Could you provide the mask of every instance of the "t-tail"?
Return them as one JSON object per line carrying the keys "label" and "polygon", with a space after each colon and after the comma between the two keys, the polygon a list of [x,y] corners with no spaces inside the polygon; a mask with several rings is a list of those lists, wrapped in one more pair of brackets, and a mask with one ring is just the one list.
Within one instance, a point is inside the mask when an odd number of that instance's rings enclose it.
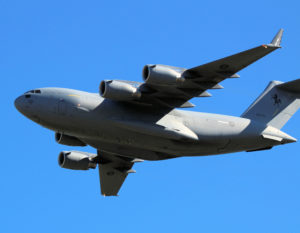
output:
{"label": "t-tail", "polygon": [[268,126],[272,126],[278,129],[281,129],[298,109],[299,109],[300,105],[300,79],[284,83],[279,81],[271,81],[263,92],[254,102],[242,115],[243,118],[247,118],[259,122]]}

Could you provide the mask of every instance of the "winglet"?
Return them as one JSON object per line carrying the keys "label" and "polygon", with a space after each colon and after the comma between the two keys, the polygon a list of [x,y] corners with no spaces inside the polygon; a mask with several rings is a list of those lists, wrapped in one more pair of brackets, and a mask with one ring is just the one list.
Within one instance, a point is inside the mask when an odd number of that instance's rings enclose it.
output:
{"label": "winglet", "polygon": [[280,45],[283,33],[283,29],[280,29],[273,39],[270,45],[277,47],[280,47]]}

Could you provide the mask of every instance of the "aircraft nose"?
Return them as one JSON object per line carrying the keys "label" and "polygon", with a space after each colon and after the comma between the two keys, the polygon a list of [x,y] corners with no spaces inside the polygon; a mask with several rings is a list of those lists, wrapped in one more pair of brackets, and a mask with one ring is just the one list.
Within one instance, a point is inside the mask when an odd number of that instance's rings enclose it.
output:
{"label": "aircraft nose", "polygon": [[16,98],[14,102],[14,104],[17,110],[21,112],[23,111],[21,110],[25,107],[23,107],[24,103],[24,97],[22,96],[20,96]]}
{"label": "aircraft nose", "polygon": [[14,104],[17,110],[21,113],[26,116],[31,113],[33,109],[32,110],[32,105],[34,101],[32,99],[30,94],[25,94],[20,96],[15,99]]}
{"label": "aircraft nose", "polygon": [[20,96],[15,99],[14,104],[17,110],[22,114],[28,118],[36,122],[38,122],[40,121],[39,114],[39,106],[40,105],[36,104],[37,100],[35,96],[33,94],[29,93],[26,93]]}

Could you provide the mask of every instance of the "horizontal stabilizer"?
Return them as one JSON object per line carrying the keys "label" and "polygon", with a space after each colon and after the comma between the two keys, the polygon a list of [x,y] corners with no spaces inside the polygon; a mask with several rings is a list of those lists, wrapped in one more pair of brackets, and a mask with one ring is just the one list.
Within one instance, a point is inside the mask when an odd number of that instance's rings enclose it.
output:
{"label": "horizontal stabilizer", "polygon": [[289,92],[298,93],[300,94],[300,79],[298,79],[288,82],[277,85],[277,88],[284,90]]}
{"label": "horizontal stabilizer", "polygon": [[296,142],[297,140],[297,139],[273,127],[269,126],[262,132],[262,136],[265,140],[266,139],[279,142],[285,142],[283,143],[290,142]]}

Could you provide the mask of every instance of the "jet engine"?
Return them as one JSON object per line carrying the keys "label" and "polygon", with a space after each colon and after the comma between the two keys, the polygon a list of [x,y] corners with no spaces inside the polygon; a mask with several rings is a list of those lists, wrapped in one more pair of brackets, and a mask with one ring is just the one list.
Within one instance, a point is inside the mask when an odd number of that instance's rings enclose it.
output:
{"label": "jet engine", "polygon": [[138,99],[141,97],[141,93],[138,89],[138,88],[134,86],[127,82],[115,80],[105,80],[100,83],[99,90],[100,96],[113,100],[120,101],[126,101],[131,100]]}
{"label": "jet engine", "polygon": [[143,79],[147,84],[160,85],[175,85],[184,81],[184,78],[182,77],[182,73],[185,69],[170,66],[162,65],[145,65],[142,73]]}
{"label": "jet engine", "polygon": [[93,158],[97,155],[82,152],[76,151],[61,151],[58,157],[58,163],[60,167],[75,170],[89,170],[90,168],[95,169],[97,165],[94,161],[93,163]]}
{"label": "jet engine", "polygon": [[71,136],[63,134],[56,132],[55,134],[55,138],[56,142],[63,145],[72,146],[86,146],[86,144],[78,139],[78,138]]}

